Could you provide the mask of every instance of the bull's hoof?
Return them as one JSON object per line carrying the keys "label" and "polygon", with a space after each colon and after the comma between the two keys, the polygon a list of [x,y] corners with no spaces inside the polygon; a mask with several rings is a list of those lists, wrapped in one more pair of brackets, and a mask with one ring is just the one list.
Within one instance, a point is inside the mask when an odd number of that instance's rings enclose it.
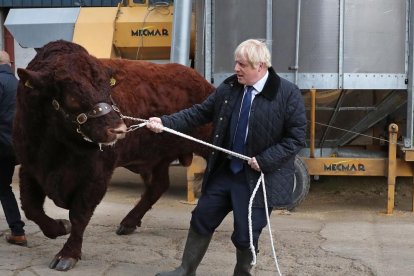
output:
{"label": "bull's hoof", "polygon": [[49,268],[54,269],[60,271],[66,271],[71,269],[76,265],[77,261],[77,259],[73,258],[55,257],[51,262],[49,265]]}
{"label": "bull's hoof", "polygon": [[65,230],[65,234],[63,235],[69,234],[71,231],[71,224],[69,220],[63,219],[56,219],[57,222],[63,226]]}
{"label": "bull's hoof", "polygon": [[117,228],[116,234],[121,235],[128,235],[134,232],[136,228],[137,227],[128,227],[121,225]]}

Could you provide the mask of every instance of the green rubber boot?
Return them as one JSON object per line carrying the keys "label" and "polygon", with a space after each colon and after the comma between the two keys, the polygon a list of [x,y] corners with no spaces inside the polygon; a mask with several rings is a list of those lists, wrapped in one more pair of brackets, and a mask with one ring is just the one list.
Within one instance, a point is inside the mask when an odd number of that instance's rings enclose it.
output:
{"label": "green rubber boot", "polygon": [[250,249],[246,249],[242,250],[238,249],[236,254],[237,258],[237,262],[234,271],[234,276],[252,276],[251,271],[252,267],[251,263],[253,259],[253,257]]}
{"label": "green rubber boot", "polygon": [[182,262],[180,266],[174,270],[169,272],[165,272],[157,273],[156,276],[196,276],[196,270],[200,263],[206,252],[212,237],[212,235],[201,235],[197,233],[190,227],[182,259]]}

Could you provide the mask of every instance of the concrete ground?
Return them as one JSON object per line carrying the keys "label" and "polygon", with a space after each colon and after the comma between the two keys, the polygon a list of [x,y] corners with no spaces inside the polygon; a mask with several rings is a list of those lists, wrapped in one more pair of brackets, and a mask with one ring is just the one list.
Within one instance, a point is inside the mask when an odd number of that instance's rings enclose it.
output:
{"label": "concrete ground", "polygon": [[[304,202],[293,212],[275,211],[271,217],[271,225],[277,257],[282,275],[356,275],[403,276],[414,275],[414,215],[411,211],[412,193],[413,184],[410,179],[399,179],[397,183],[396,208],[393,215],[385,215],[386,199],[386,179],[380,178],[335,177],[323,179],[312,184],[310,193]],[[165,269],[171,269],[179,264],[189,224],[190,212],[195,206],[181,203],[186,198],[185,169],[180,167],[171,167],[171,175],[172,187],[154,206],[144,217],[142,227],[129,236],[117,236],[115,231],[119,223],[140,197],[142,190],[142,182],[139,177],[122,169],[116,170],[107,194],[97,209],[85,232],[83,246],[83,257],[72,270],[63,273],[48,269],[48,263],[61,248],[68,236],[52,240],[45,237],[34,223],[25,219],[29,244],[27,248],[10,245],[2,238],[0,242],[0,275],[95,275],[152,275]],[[205,257],[198,270],[198,275],[214,276],[231,275],[235,262],[235,250],[230,240],[232,229],[232,219],[229,215],[215,234]],[[260,241],[260,251],[253,275],[277,275],[270,244],[269,231],[265,228]],[[45,211],[54,218],[67,218],[67,211],[54,206],[51,201],[46,201]],[[4,234],[8,229],[3,213],[0,211],[0,235]],[[18,180],[16,174],[13,187],[18,196]]]}

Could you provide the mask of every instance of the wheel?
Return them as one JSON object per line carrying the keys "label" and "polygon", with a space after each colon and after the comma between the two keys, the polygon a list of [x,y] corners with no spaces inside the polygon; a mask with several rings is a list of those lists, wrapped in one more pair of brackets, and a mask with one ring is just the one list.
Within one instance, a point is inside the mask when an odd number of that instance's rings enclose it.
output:
{"label": "wheel", "polygon": [[306,166],[304,162],[297,156],[296,156],[294,164],[295,170],[294,181],[294,185],[292,193],[293,193],[292,198],[292,203],[286,206],[285,208],[290,211],[291,210],[300,205],[307,195],[309,191],[310,185],[310,177]]}

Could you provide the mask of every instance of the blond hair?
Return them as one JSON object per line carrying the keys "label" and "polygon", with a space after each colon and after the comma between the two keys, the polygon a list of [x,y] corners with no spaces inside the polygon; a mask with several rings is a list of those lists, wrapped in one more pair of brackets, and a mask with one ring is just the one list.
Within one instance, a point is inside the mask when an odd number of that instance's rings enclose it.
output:
{"label": "blond hair", "polygon": [[247,61],[253,68],[257,68],[257,66],[261,63],[268,68],[271,67],[271,55],[266,45],[263,41],[256,39],[249,39],[239,44],[234,53],[235,59],[241,58]]}

